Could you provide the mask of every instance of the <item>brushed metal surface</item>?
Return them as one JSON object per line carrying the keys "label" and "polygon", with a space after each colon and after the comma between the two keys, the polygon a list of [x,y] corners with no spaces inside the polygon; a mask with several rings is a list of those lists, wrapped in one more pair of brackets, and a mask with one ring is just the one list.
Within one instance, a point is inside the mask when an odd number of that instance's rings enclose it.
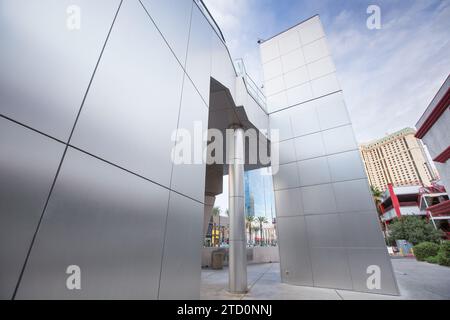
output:
{"label": "brushed metal surface", "polygon": [[[247,291],[247,256],[246,247],[245,224],[245,202],[243,194],[244,176],[244,166],[237,161],[233,163],[229,164],[229,216],[230,230],[229,267],[229,291],[233,293],[241,293]],[[235,128],[233,137],[234,141],[233,159],[242,161],[244,158],[244,130],[241,128]],[[241,183],[241,187],[237,186]],[[242,189],[242,197],[240,195]]]}
{"label": "brushed metal surface", "polygon": [[[163,188],[79,151],[69,148],[59,174],[20,285],[17,294],[16,299],[157,299],[161,263],[165,220],[167,209],[169,191]],[[68,275],[66,271],[69,265],[78,265],[81,270],[81,289],[69,290],[66,286]]]}
{"label": "brushed metal surface", "polygon": [[[203,135],[208,127],[208,109],[204,102],[189,79],[185,77],[184,81],[182,99],[178,124],[177,141],[178,145],[174,149],[181,152],[188,152],[190,156],[187,162],[173,164],[172,174],[171,189],[181,193],[202,202],[204,201],[205,189],[205,180],[206,164],[202,157],[206,151],[206,140],[203,140]],[[186,146],[190,146],[190,150],[184,150]]]}
{"label": "brushed metal surface", "polygon": [[295,217],[277,217],[277,232],[279,245],[281,276],[283,282],[299,285],[304,285],[309,286],[313,285],[311,264],[308,241],[306,231],[305,219],[302,215]]}
{"label": "brushed metal surface", "polygon": [[[3,46],[0,52],[0,94],[1,98],[0,113],[61,140],[67,141],[96,64],[119,5],[119,0],[63,0],[59,1],[45,0],[37,1],[15,0],[5,0],[0,2],[0,38]],[[69,9],[74,6],[80,9],[80,29],[69,29],[75,16]]]}
{"label": "brushed metal surface", "polygon": [[171,136],[176,129],[181,97],[183,70],[158,31],[138,1],[124,1],[114,26],[81,113],[72,140],[71,144],[165,186],[169,187],[172,164],[171,153],[173,143]]}
{"label": "brushed metal surface", "polygon": [[195,4],[192,11],[191,25],[188,49],[186,64],[186,71],[206,103],[209,104],[210,84],[212,53],[212,37],[216,36],[210,24],[203,15]]}
{"label": "brushed metal surface", "polygon": [[63,153],[64,145],[26,128],[0,117],[0,261],[0,299],[11,299],[34,234],[36,229]]}
{"label": "brushed metal surface", "polygon": [[159,299],[199,299],[200,295],[201,257],[201,249],[203,244],[202,229],[203,212],[204,208],[203,204],[197,202],[173,192],[171,192],[170,197],[165,240],[159,295]]}
{"label": "brushed metal surface", "polygon": [[182,65],[185,65],[191,15],[193,3],[193,0],[141,0],[143,4],[174,53]]}

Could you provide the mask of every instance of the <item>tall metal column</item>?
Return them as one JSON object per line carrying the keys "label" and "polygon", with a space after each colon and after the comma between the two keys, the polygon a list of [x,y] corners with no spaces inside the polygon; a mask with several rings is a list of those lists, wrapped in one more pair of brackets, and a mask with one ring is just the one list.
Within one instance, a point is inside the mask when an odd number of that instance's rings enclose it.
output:
{"label": "tall metal column", "polygon": [[246,245],[245,224],[244,207],[245,209],[244,192],[244,164],[245,160],[244,141],[244,130],[240,127],[234,127],[233,144],[229,157],[229,217],[230,221],[229,276],[229,291],[232,293],[242,293],[247,292],[247,268]]}

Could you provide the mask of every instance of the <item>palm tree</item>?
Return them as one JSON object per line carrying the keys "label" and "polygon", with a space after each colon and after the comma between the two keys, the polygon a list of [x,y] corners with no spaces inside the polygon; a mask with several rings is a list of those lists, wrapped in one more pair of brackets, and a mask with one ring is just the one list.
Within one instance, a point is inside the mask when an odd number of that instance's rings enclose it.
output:
{"label": "palm tree", "polygon": [[383,193],[375,186],[370,185],[371,192],[375,202],[381,202],[381,200]]}
{"label": "palm tree", "polygon": [[249,235],[249,242],[251,242],[252,223],[255,221],[255,217],[251,215],[247,215],[245,219],[246,221],[246,225],[248,229]]}
{"label": "palm tree", "polygon": [[379,222],[381,226],[382,230],[384,234],[385,239],[387,239],[387,235],[386,231],[387,229],[385,221],[384,224],[381,219],[381,215],[382,213],[380,209],[380,205],[382,201],[382,198],[383,194],[376,186],[372,186],[372,184],[370,187],[373,199],[373,200],[375,204],[379,219]]}
{"label": "palm tree", "polygon": [[260,244],[262,244],[263,238],[263,233],[262,235],[263,229],[263,224],[264,224],[268,222],[266,217],[265,216],[261,216],[257,218],[258,223],[259,221],[260,238]]}

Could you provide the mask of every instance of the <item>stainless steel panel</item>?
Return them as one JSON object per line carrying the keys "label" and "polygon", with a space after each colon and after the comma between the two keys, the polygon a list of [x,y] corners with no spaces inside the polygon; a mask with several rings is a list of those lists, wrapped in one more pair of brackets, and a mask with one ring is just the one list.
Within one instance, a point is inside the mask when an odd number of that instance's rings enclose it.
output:
{"label": "stainless steel panel", "polygon": [[336,71],[335,66],[330,56],[319,59],[307,65],[310,78],[315,79],[329,74]]}
{"label": "stainless steel panel", "polygon": [[64,145],[0,117],[0,234],[0,299],[11,299],[16,285],[32,239],[47,198],[64,149]]}
{"label": "stainless steel panel", "polygon": [[[367,249],[361,249],[353,248],[348,250],[353,287],[354,290],[374,293],[398,295],[399,293],[391,262],[385,247],[381,248]],[[369,287],[367,285],[367,280],[373,273],[372,269],[368,269],[369,266],[375,266],[379,267],[380,273],[380,289]]]}
{"label": "stainless steel panel", "polygon": [[330,168],[331,176],[333,181],[339,181],[357,179],[361,179],[366,178],[366,175],[361,158],[358,150],[351,151],[328,156],[328,163]]}
{"label": "stainless steel panel", "polygon": [[352,290],[352,283],[346,248],[311,248],[311,254],[312,268],[313,272],[314,286]]}
{"label": "stainless steel panel", "polygon": [[263,69],[264,77],[265,81],[267,81],[278,76],[282,75],[283,71],[282,63],[281,59],[278,57],[264,64],[263,65]]}
{"label": "stainless steel panel", "polygon": [[323,156],[325,155],[325,150],[324,145],[322,139],[322,133],[318,133],[312,134],[300,137],[295,139],[295,145],[297,160],[303,160]]}
{"label": "stainless steel panel", "polygon": [[290,52],[298,48],[300,48],[301,44],[300,43],[300,38],[297,30],[293,29],[291,29],[286,31],[281,34],[278,40],[278,43],[280,54],[285,54]]}
{"label": "stainless steel panel", "polygon": [[[160,273],[165,220],[167,209],[169,191],[152,183],[83,153],[69,148],[53,191],[16,297],[22,299],[114,299],[118,298],[155,299],[157,295]],[[68,290],[66,286],[67,275],[66,270],[69,265],[78,265],[81,270],[81,290]]]}
{"label": "stainless steel panel", "polygon": [[281,140],[289,139],[293,137],[293,133],[291,125],[291,123],[289,115],[289,110],[285,110],[270,114],[269,118],[270,122],[270,129],[273,130],[278,130],[279,138]]}
{"label": "stainless steel panel", "polygon": [[312,90],[315,98],[318,98],[323,96],[340,90],[340,88],[339,83],[337,79],[336,73],[334,73],[312,80],[311,83]]}
{"label": "stainless steel panel", "polygon": [[[244,197],[231,197],[230,195],[229,199],[230,222],[229,220],[230,228],[229,240],[244,241],[246,240],[245,230],[246,232],[245,221],[245,216],[244,212],[245,206],[245,202]],[[232,216],[231,212],[236,212],[236,214]],[[233,223],[235,219],[237,223]],[[235,227],[231,227],[232,224]]]}
{"label": "stainless steel panel", "polygon": [[327,130],[322,132],[323,136],[323,140],[327,154],[331,154],[336,153],[353,150],[357,149],[357,144],[354,135],[353,130],[351,125],[340,127],[333,129]]}
{"label": "stainless steel panel", "polygon": [[316,111],[316,101],[311,101],[292,108],[290,112],[291,117],[292,121],[293,132],[296,137],[305,135],[320,131],[320,127]]}
{"label": "stainless steel panel", "polygon": [[278,41],[274,38],[265,41],[260,44],[261,54],[261,60],[263,64],[275,58],[280,56],[279,48],[278,45]]}
{"label": "stainless steel panel", "polygon": [[375,207],[369,188],[368,183],[366,179],[362,179],[360,180],[354,180],[336,183],[333,183],[333,187],[336,198],[337,206],[339,212],[364,211],[371,211],[375,209]]}
{"label": "stainless steel panel", "polygon": [[285,73],[286,73],[300,67],[304,65],[305,63],[303,52],[301,48],[299,48],[286,54],[282,55],[281,56],[281,60],[284,74]]}
{"label": "stainless steel panel", "polygon": [[[2,46],[0,53],[0,94],[1,98],[0,113],[64,141],[68,139],[83,98],[119,4],[118,0],[70,0],[57,1],[45,0],[39,1],[8,0],[0,2],[0,35]],[[77,5],[81,10],[80,29],[71,30],[68,26],[74,14],[67,13],[69,6]]]}
{"label": "stainless steel panel", "polygon": [[192,11],[191,25],[188,49],[186,67],[187,72],[206,103],[209,104],[210,83],[211,67],[212,43],[213,29],[200,11],[200,10],[195,4]]}
{"label": "stainless steel panel", "polygon": [[213,32],[212,35],[212,46],[211,69],[211,77],[212,77],[230,90],[231,94],[235,99],[236,81],[236,75],[232,61],[230,56],[225,46],[218,36]]}
{"label": "stainless steel panel", "polygon": [[342,91],[316,100],[317,106],[317,113],[321,129],[324,130],[348,124],[350,124],[350,120],[346,106],[343,98]]}
{"label": "stainless steel panel", "polygon": [[158,0],[141,0],[143,4],[172,50],[175,54],[182,65],[185,65],[191,15],[193,2],[192,0],[166,0],[162,1]]}
{"label": "stainless steel panel", "polygon": [[325,36],[320,19],[318,16],[316,16],[309,19],[302,23],[299,29],[299,32],[302,45],[305,45],[316,40]]}
{"label": "stainless steel panel", "polygon": [[165,237],[164,253],[163,260],[159,295],[159,299],[199,299],[200,295],[201,258],[202,236],[203,204],[196,202],[173,192],[170,195],[169,207]]}
{"label": "stainless steel panel", "polygon": [[278,190],[283,189],[299,187],[300,184],[298,176],[297,163],[290,163],[288,164],[280,165],[277,173],[273,177],[274,190]]}
{"label": "stainless steel panel", "polygon": [[276,213],[277,217],[289,216],[293,216],[303,214],[303,206],[301,202],[301,196],[299,187],[298,188],[290,189],[275,191],[274,196],[275,194],[275,199]]}
{"label": "stainless steel panel", "polygon": [[[173,166],[171,188],[174,190],[184,194],[197,200],[203,202],[205,191],[205,176],[206,164],[202,158],[206,148],[206,141],[203,140],[203,133],[208,127],[208,109],[204,102],[192,84],[190,80],[186,77],[184,82],[178,127],[180,131],[180,141],[179,147],[189,145],[191,154],[190,158],[190,162],[179,164],[174,162]],[[188,138],[185,134],[190,133],[190,144],[182,140]]]}
{"label": "stainless steel panel", "polygon": [[296,160],[296,156],[295,152],[294,141],[293,139],[288,139],[290,140],[281,141],[278,146],[279,148],[279,162],[280,164],[284,164],[297,161]]}
{"label": "stainless steel panel", "polygon": [[243,293],[247,292],[248,288],[247,275],[247,265],[248,253],[245,240],[232,240],[230,239],[229,243],[230,247],[229,252],[229,258],[228,291],[231,293]]}
{"label": "stainless steel panel", "polygon": [[355,247],[368,248],[379,247],[377,248],[385,247],[385,243],[376,211],[369,211],[345,213],[339,214],[342,228],[343,241],[344,247]]}
{"label": "stainless steel panel", "polygon": [[[291,88],[287,90],[286,91],[288,107],[289,106],[297,105],[313,98],[313,96],[311,86],[309,82]],[[303,106],[299,106],[300,108]]]}
{"label": "stainless steel panel", "polygon": [[331,181],[330,171],[328,166],[327,157],[321,157],[297,162],[299,171],[300,182],[300,186],[304,186],[320,184],[330,183]]}
{"label": "stainless steel panel", "polygon": [[164,185],[169,186],[171,167],[172,133],[176,130],[178,114],[180,105],[183,71],[158,31],[138,1],[124,1],[82,110],[72,141],[73,145]]}
{"label": "stainless steel panel", "polygon": [[279,217],[277,220],[277,228],[279,244],[281,276],[283,282],[292,284],[309,286],[313,285],[311,265],[306,234],[305,221],[303,216],[297,217]]}
{"label": "stainless steel panel", "polygon": [[336,203],[332,185],[330,184],[323,184],[321,185],[312,186],[304,187],[300,188],[301,193],[302,197],[303,206],[305,214],[320,214],[336,212]]}
{"label": "stainless steel panel", "polygon": [[305,217],[307,230],[308,240],[310,247],[342,247],[343,243],[342,238],[343,238],[341,226],[341,222],[337,213],[333,213],[331,214],[311,215]]}

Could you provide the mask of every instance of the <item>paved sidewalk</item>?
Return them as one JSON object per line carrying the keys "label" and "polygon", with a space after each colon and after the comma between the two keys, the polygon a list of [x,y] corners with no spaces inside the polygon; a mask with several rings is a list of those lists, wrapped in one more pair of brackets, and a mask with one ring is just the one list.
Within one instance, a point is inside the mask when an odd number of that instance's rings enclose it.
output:
{"label": "paved sidewalk", "polygon": [[280,282],[279,263],[248,265],[248,282],[250,290],[247,294],[231,294],[227,292],[228,278],[228,269],[218,270],[202,269],[201,299],[219,300],[224,299],[262,299],[285,300],[339,300],[362,299],[366,300],[381,299],[450,299],[450,268],[434,265],[409,259],[393,259],[392,262],[401,294],[400,296],[394,296],[364,293],[342,290],[289,285]]}

